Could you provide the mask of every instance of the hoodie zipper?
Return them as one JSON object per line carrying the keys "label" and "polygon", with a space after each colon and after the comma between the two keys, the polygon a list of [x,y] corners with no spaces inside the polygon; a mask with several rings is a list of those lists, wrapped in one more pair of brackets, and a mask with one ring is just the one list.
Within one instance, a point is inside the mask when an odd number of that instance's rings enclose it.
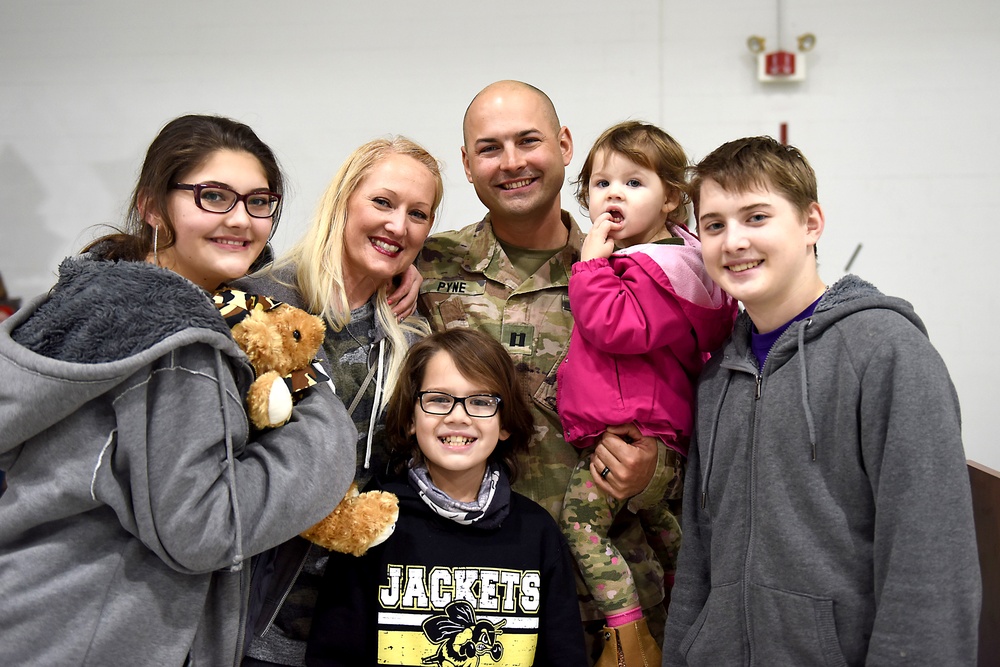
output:
{"label": "hoodie zipper", "polygon": [[252,575],[245,572],[240,572],[241,600],[242,609],[240,615],[241,621],[239,631],[234,664],[239,665],[244,657],[247,627],[246,623],[249,615],[249,601],[251,590]]}
{"label": "hoodie zipper", "polygon": [[260,636],[265,636],[272,626],[299,576],[308,558],[308,549],[297,568],[294,576],[282,595],[272,615],[268,621]]}
{"label": "hoodie zipper", "polygon": [[752,622],[749,606],[748,582],[754,542],[756,481],[757,471],[756,459],[757,447],[757,430],[756,426],[759,418],[759,401],[762,395],[763,373],[763,368],[755,373],[755,387],[752,414],[750,449],[748,519],[747,546],[744,561],[742,594],[748,653],[748,664],[753,664],[754,647],[753,643]]}
{"label": "hoodie zipper", "polygon": [[747,546],[744,562],[743,581],[743,604],[748,650],[748,664],[753,664],[754,648],[753,642],[752,621],[749,606],[748,582],[754,542],[755,508],[757,469],[757,424],[759,420],[760,405],[759,401],[762,397],[764,372],[772,358],[771,353],[788,333],[790,326],[779,337],[772,345],[764,361],[763,365],[754,375],[755,387],[752,413],[753,417],[751,428],[751,433],[749,507]]}

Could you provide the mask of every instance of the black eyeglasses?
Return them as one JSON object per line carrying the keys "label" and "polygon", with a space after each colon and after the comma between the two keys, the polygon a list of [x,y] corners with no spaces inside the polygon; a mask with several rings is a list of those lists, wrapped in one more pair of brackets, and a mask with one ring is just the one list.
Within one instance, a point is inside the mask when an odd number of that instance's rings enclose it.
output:
{"label": "black eyeglasses", "polygon": [[447,393],[434,391],[421,391],[417,395],[421,409],[428,414],[439,415],[449,415],[457,404],[461,403],[469,417],[484,418],[492,417],[497,413],[501,400],[500,396],[488,394],[479,394],[462,397],[454,396]]}
{"label": "black eyeglasses", "polygon": [[238,201],[243,201],[248,215],[257,218],[268,218],[273,216],[281,200],[281,195],[268,191],[257,191],[245,194],[241,194],[226,186],[215,184],[186,184],[178,183],[173,185],[173,189],[193,191],[195,204],[202,210],[213,213],[223,214],[232,210]]}

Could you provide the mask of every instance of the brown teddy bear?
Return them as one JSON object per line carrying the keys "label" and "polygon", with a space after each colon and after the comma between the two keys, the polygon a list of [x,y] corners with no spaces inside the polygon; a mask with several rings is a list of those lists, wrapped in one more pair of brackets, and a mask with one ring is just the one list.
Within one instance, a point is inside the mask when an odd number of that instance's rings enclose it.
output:
{"label": "brown teddy bear", "polygon": [[[257,375],[247,394],[248,415],[253,426],[258,429],[278,427],[288,421],[292,413],[293,398],[313,385],[329,380],[313,361],[325,337],[325,325],[321,319],[302,310],[266,297],[227,288],[214,293],[215,304],[231,328],[233,337],[246,354]],[[360,556],[369,548],[384,541],[393,533],[398,514],[398,499],[392,493],[380,492],[359,493],[356,484],[352,484],[345,497],[328,516],[302,534],[306,539],[327,549]]]}
{"label": "brown teddy bear", "polygon": [[249,419],[256,429],[277,427],[287,422],[291,415],[293,401],[292,396],[317,383],[329,379],[319,375],[312,362],[324,339],[326,326],[321,319],[302,310],[269,298],[226,288],[216,293],[214,299],[217,307],[231,328],[233,337],[246,354],[257,375],[246,396]]}

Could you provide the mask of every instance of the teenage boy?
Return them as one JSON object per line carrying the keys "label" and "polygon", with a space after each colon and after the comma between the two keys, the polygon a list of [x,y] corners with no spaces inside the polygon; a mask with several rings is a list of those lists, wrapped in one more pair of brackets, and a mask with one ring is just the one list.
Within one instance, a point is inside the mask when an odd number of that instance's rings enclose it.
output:
{"label": "teenage boy", "polygon": [[847,275],[828,288],[818,274],[815,247],[825,227],[813,170],[799,151],[765,136],[732,141],[715,150],[693,169],[693,200],[706,268],[713,279],[745,306],[730,340],[704,369],[699,385],[696,442],[692,443],[683,500],[684,535],[664,640],[664,665],[975,665],[981,588],[967,469],[960,434],[959,403],[947,371],[909,302],[886,296],[854,275]]}

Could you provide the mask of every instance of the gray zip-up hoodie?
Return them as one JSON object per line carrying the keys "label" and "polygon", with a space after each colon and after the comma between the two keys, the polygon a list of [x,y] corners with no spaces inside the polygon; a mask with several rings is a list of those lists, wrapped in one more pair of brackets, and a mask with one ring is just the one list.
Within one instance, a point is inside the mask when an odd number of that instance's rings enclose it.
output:
{"label": "gray zip-up hoodie", "polygon": [[981,588],[967,469],[961,439],[958,400],[943,361],[931,345],[922,324],[906,301],[886,296],[855,276],[846,276],[827,291],[810,318],[792,324],[775,343],[759,373],[750,346],[750,319],[742,313],[729,344],[707,365],[699,384],[696,435],[691,451],[684,495],[683,540],[664,640],[664,665],[975,665]]}
{"label": "gray zip-up hoodie", "polygon": [[206,293],[178,275],[145,263],[99,261],[91,255],[64,261],[56,287],[0,325],[0,469],[7,470],[9,490],[0,498],[0,651],[4,665],[234,665],[239,664],[249,571],[243,560],[289,539],[321,518],[338,503],[352,477],[356,429],[327,385],[318,386],[297,404],[291,421],[280,428],[250,435],[242,400],[253,373]]}

